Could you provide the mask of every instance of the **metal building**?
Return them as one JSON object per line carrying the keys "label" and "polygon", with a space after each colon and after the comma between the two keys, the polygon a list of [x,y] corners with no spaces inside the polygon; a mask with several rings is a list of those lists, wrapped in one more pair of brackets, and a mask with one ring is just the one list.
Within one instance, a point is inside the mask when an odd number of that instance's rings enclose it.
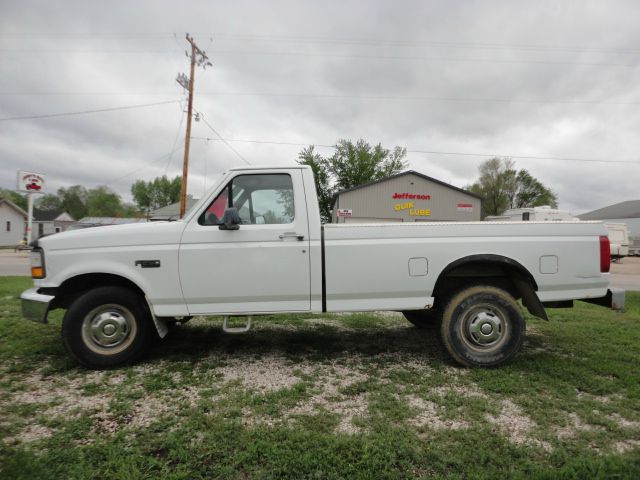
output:
{"label": "metal building", "polygon": [[410,170],[381,180],[338,192],[333,209],[333,221],[340,223],[443,221],[480,221],[482,198],[472,193],[415,171]]}
{"label": "metal building", "polygon": [[623,223],[627,225],[629,233],[629,255],[640,255],[640,200],[631,200],[622,202],[579,215],[578,218],[582,220],[600,220],[606,223]]}

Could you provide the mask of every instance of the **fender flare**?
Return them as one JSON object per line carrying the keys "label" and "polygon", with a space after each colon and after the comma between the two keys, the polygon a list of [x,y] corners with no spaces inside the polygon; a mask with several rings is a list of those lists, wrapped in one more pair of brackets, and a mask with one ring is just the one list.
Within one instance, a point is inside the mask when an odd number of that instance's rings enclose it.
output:
{"label": "fender flare", "polygon": [[515,271],[517,275],[512,276],[511,279],[522,298],[523,304],[531,314],[541,319],[548,320],[548,317],[542,303],[535,292],[539,289],[536,281],[532,274],[521,264],[517,261],[505,256],[493,254],[477,254],[463,257],[452,262],[444,268],[439,275],[434,287],[434,292],[441,279],[445,277],[453,270],[468,264],[481,263],[487,263],[506,268],[511,271]]}

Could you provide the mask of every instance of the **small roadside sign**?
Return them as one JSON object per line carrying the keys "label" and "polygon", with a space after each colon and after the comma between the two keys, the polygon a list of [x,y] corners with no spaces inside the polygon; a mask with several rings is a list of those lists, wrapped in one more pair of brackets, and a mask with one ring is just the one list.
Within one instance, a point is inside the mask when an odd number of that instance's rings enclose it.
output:
{"label": "small roadside sign", "polygon": [[352,209],[337,209],[337,217],[351,217],[352,215]]}
{"label": "small roadside sign", "polygon": [[45,176],[41,174],[32,172],[22,171],[17,171],[17,192],[36,193],[42,193],[44,188],[45,182]]}

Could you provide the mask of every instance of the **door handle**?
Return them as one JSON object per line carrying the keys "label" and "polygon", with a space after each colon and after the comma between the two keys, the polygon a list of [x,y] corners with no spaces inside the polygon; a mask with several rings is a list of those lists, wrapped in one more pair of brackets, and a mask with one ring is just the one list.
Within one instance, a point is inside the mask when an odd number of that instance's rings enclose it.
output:
{"label": "door handle", "polygon": [[303,234],[299,234],[295,232],[285,232],[279,235],[279,239],[283,240],[289,238],[297,238],[297,240],[301,241],[305,238]]}

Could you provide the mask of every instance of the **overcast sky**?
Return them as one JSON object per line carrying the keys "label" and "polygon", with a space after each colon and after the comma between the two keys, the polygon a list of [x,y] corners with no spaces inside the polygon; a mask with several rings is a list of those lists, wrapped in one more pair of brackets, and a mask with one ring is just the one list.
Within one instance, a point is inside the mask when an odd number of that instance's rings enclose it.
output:
{"label": "overcast sky", "polygon": [[[199,198],[217,173],[236,165],[294,163],[301,146],[281,143],[332,145],[340,138],[363,139],[389,147],[406,146],[410,168],[461,187],[475,181],[478,165],[490,155],[508,155],[557,193],[561,207],[576,214],[621,201],[639,198],[640,170],[640,1],[584,1],[312,1],[94,2],[3,0],[0,18],[0,119],[177,101],[155,106],[74,116],[0,121],[0,187],[15,188],[16,169],[45,173],[49,191],[76,184],[92,187],[105,184],[130,201],[129,187],[134,180],[181,174],[187,102],[175,74],[188,71],[186,32],[207,52],[214,67],[196,70],[194,106],[205,119],[193,124],[189,192]],[[219,140],[212,128],[228,141],[237,154]]]}

